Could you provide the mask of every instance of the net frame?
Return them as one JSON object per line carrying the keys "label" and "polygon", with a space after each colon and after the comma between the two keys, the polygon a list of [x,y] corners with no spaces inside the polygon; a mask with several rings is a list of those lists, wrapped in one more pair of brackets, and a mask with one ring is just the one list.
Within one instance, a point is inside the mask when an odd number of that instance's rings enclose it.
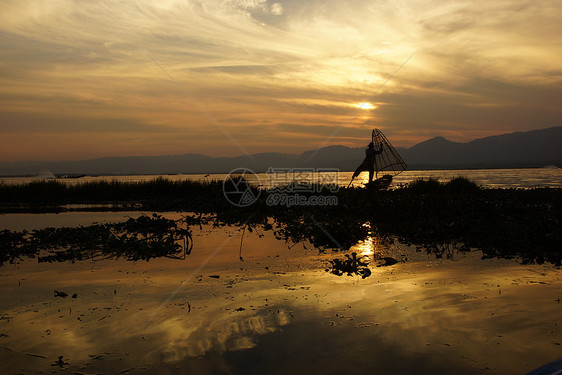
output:
{"label": "net frame", "polygon": [[375,178],[378,178],[378,173],[381,172],[395,176],[403,172],[407,168],[407,164],[405,162],[395,149],[390,142],[379,129],[372,129],[372,140],[375,150],[381,150],[382,145],[382,151],[375,155]]}

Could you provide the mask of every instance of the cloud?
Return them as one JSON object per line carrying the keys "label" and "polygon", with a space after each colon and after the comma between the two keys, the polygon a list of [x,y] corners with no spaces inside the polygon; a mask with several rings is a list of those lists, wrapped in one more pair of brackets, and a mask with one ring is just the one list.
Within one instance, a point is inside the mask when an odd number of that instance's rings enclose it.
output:
{"label": "cloud", "polygon": [[271,13],[278,16],[283,14],[284,9],[283,8],[282,4],[281,4],[277,2],[272,4],[270,10]]}
{"label": "cloud", "polygon": [[218,72],[223,73],[238,75],[269,75],[274,74],[275,70],[272,66],[258,65],[233,65],[229,66],[210,66],[195,68],[190,69],[195,72],[210,73],[214,73]]}
{"label": "cloud", "polygon": [[58,116],[46,116],[45,114],[0,112],[2,119],[2,133],[39,133],[43,134],[50,133],[102,133],[106,134],[119,133],[177,133],[178,129],[157,125],[146,124],[127,118],[93,118]]}
{"label": "cloud", "polygon": [[[188,147],[205,154],[217,129],[193,102],[180,91],[149,57],[153,57],[233,135],[260,134],[238,140],[251,151],[283,151],[292,146],[301,151],[318,146],[331,132],[331,126],[378,126],[390,130],[405,146],[429,136],[452,134],[459,140],[507,131],[527,130],[561,124],[562,114],[558,107],[562,77],[558,64],[562,57],[558,1],[522,1],[492,0],[475,6],[470,0],[417,2],[410,0],[387,1],[357,0],[345,2],[333,0],[141,0],[133,2],[52,0],[48,2],[4,0],[0,5],[0,109],[6,114],[0,118],[0,135],[23,130],[33,136],[40,126],[30,124],[32,120],[81,143],[80,132],[135,134],[129,149],[137,148],[137,154]],[[352,105],[371,98],[378,106],[347,123],[354,110]],[[28,159],[29,148],[22,147],[0,152],[0,159]],[[223,151],[234,155],[240,151],[227,140],[214,138]],[[417,54],[379,91],[372,95],[415,50]],[[333,142],[352,142],[357,133],[343,131]],[[274,124],[295,124],[292,132]],[[193,135],[190,139],[174,136],[174,132]]]}

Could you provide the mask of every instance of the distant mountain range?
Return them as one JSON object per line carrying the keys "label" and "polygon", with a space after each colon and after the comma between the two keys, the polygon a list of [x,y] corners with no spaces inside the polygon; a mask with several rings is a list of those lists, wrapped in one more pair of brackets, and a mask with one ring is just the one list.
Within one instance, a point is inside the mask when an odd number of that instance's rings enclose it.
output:
{"label": "distant mountain range", "polygon": [[[78,161],[29,162],[0,162],[0,175],[5,176],[32,175],[50,173],[57,175],[74,175],[78,174],[97,175],[138,174],[211,173],[226,173],[236,168],[244,167],[259,172],[266,171],[269,167],[278,168],[282,167],[293,168],[297,167],[336,168],[343,171],[350,171],[355,169],[364,158],[364,148],[351,148],[343,146],[330,146],[320,149],[308,151],[301,154],[265,153],[234,157],[213,157],[197,154],[170,155],[166,156],[109,157]],[[467,143],[452,142],[442,137],[435,137],[409,148],[396,148],[411,169],[505,168],[540,167],[551,165],[562,167],[562,126],[546,129],[506,134],[477,139]]]}

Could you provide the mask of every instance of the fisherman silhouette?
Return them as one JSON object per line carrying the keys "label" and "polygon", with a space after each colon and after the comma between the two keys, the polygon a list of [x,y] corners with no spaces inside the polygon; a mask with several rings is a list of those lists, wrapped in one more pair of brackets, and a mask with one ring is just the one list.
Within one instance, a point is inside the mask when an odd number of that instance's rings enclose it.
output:
{"label": "fisherman silhouette", "polygon": [[[369,181],[363,186],[373,189],[384,189],[388,188],[392,181],[393,177],[405,170],[407,166],[403,160],[387,139],[379,129],[372,129],[371,140],[365,152],[366,156],[362,163],[355,171],[347,187],[351,186],[355,178],[363,171],[369,171]],[[378,178],[378,172],[386,173],[382,177]],[[373,181],[374,174],[377,179]]]}
{"label": "fisherman silhouette", "polygon": [[379,150],[376,150],[373,142],[370,142],[367,147],[365,151],[366,156],[364,160],[361,164],[355,171],[352,177],[352,181],[356,177],[362,172],[366,170],[369,171],[369,183],[373,180],[374,173],[375,155],[382,153],[383,149],[383,145],[381,142]]}

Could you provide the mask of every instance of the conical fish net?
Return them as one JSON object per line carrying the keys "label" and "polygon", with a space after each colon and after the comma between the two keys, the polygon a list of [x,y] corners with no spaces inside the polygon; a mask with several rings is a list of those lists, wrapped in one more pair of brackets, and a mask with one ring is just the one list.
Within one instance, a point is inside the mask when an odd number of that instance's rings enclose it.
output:
{"label": "conical fish net", "polygon": [[375,172],[378,176],[378,173],[388,174],[395,176],[404,171],[407,167],[407,165],[382,132],[378,129],[373,129],[372,134],[372,140],[375,150],[382,150],[381,152],[375,155]]}

